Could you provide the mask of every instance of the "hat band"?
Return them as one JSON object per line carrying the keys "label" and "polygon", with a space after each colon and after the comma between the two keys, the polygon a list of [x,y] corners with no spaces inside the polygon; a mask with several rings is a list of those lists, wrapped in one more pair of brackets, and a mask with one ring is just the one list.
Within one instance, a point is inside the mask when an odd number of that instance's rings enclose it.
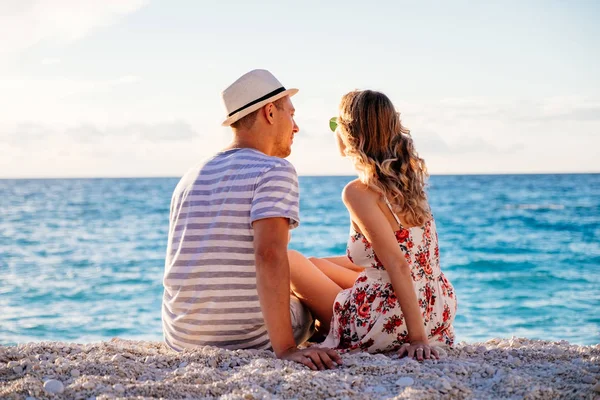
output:
{"label": "hat band", "polygon": [[228,118],[235,114],[253,105],[265,100],[282,92],[286,90],[285,87],[281,87],[277,89],[253,101],[239,108],[228,114]]}

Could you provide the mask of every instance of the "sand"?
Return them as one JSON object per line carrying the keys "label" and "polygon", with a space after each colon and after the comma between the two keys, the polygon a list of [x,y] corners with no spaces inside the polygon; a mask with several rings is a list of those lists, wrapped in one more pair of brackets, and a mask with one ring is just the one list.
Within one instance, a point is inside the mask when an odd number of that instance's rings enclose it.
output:
{"label": "sand", "polygon": [[484,343],[460,343],[452,349],[441,349],[441,360],[421,362],[390,356],[359,353],[343,355],[344,365],[335,370],[313,372],[298,364],[277,360],[270,351],[230,351],[209,347],[178,353],[157,342],[130,341],[116,338],[108,342],[85,344],[50,342],[33,343],[0,348],[0,399],[74,399],[155,398],[178,399],[184,398],[257,399],[317,399],[324,398],[347,399],[557,399],[600,399],[600,344],[592,346],[571,345],[567,342],[536,341],[527,339],[494,339]]}

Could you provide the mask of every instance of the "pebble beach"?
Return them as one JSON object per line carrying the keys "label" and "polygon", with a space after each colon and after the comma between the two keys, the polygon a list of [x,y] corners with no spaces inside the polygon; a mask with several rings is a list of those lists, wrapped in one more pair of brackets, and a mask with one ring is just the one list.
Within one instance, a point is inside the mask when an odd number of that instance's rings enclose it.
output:
{"label": "pebble beach", "polygon": [[356,353],[343,355],[343,364],[334,370],[312,371],[301,365],[276,359],[272,352],[247,350],[231,351],[210,347],[176,353],[160,342],[134,341],[115,338],[110,341],[86,344],[42,342],[0,347],[0,399],[144,399],[149,398],[184,399],[369,399],[600,399],[600,344],[584,346],[561,342],[542,341],[519,338],[490,340],[483,343],[459,343],[453,348],[440,348],[440,359],[421,362],[392,355]]}

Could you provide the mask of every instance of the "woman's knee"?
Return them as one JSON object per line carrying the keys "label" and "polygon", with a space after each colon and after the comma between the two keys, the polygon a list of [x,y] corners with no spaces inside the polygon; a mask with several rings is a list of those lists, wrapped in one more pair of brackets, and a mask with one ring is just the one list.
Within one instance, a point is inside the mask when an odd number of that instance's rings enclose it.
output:
{"label": "woman's knee", "polygon": [[305,257],[298,251],[296,250],[288,250],[288,257],[291,263],[292,260],[297,260]]}

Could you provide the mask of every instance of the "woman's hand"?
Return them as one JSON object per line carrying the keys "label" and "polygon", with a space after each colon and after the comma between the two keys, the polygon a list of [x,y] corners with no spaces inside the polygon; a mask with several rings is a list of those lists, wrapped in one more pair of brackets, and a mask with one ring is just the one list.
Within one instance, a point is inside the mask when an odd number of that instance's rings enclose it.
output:
{"label": "woman's hand", "polygon": [[407,343],[403,344],[399,351],[399,357],[407,356],[410,358],[415,358],[419,361],[423,361],[425,359],[439,359],[439,355],[435,347],[430,346],[427,341],[415,341],[411,343]]}

